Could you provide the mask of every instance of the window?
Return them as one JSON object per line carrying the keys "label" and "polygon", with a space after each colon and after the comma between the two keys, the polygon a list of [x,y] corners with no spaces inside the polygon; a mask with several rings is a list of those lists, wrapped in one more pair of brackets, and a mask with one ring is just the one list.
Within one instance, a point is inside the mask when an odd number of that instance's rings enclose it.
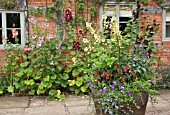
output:
{"label": "window", "polygon": [[163,37],[163,40],[166,40],[164,41],[168,40],[169,42],[170,38],[170,11],[166,10],[168,11],[164,10],[163,13],[163,35],[162,33]]}
{"label": "window", "polygon": [[105,2],[105,4],[101,6],[100,11],[101,9],[100,18],[101,16],[100,20],[101,24],[100,24],[101,26],[100,26],[102,30],[102,16],[103,14],[107,14],[105,15],[109,18],[114,15],[116,16],[117,22],[120,29],[122,32],[125,28],[127,23],[132,15],[132,11],[135,9],[136,5],[136,3],[131,2],[127,3],[121,2],[123,3],[119,2],[120,3],[116,2]]}
{"label": "window", "polygon": [[4,48],[3,37],[7,38],[7,43],[9,43],[9,42],[15,45],[16,44],[20,44],[22,48],[23,46],[24,48],[25,43],[24,38],[25,27],[25,23],[24,23],[25,21],[24,12],[8,11],[3,10],[1,11],[0,12],[0,47],[2,50],[3,46]]}

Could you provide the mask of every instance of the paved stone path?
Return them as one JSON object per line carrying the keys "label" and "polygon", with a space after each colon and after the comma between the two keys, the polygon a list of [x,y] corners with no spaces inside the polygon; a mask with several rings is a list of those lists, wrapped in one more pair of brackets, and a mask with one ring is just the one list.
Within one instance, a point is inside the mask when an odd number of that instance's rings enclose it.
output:
{"label": "paved stone path", "polygon": [[[63,101],[58,100],[52,101],[48,101],[46,97],[7,97],[1,96],[0,99],[0,115],[95,115],[94,110],[94,105],[92,102],[89,106],[89,99],[87,96],[85,97],[84,98],[73,95],[66,95],[66,99]],[[152,106],[150,102],[148,102],[146,113],[146,115],[170,115],[170,90],[162,90],[158,92],[160,92],[160,95],[157,95],[157,98],[158,104],[155,104],[154,109]]]}

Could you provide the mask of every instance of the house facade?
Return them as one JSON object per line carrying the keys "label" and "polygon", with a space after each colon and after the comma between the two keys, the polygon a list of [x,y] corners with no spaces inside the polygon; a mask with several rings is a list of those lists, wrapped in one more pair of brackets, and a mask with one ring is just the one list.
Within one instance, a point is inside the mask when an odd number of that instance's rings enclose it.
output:
{"label": "house facade", "polygon": [[[70,20],[75,19],[75,25],[74,29],[75,31],[75,35],[78,37],[80,30],[83,30],[83,27],[85,27],[85,22],[93,22],[94,25],[102,31],[102,16],[104,13],[108,17],[114,14],[116,17],[119,28],[123,31],[126,26],[127,21],[129,20],[132,15],[132,11],[135,9],[138,4],[132,0],[130,2],[118,0],[103,0],[105,1],[99,0],[0,0],[0,36],[2,36],[0,39],[0,58],[2,63],[5,54],[4,50],[4,46],[3,39],[7,37],[8,41],[15,45],[15,41],[13,39],[15,36],[13,36],[12,30],[14,27],[17,31],[16,35],[19,38],[17,42],[21,44],[21,48],[27,47],[26,40],[30,40],[29,39],[33,32],[29,23],[29,20],[36,20],[36,24],[41,26],[43,22],[49,23],[48,28],[50,33],[55,37],[55,29],[59,26],[64,26],[64,22]],[[168,0],[167,2],[158,3],[157,0],[145,0],[145,2],[141,3],[142,12],[140,15],[141,20],[147,22],[148,20],[144,17],[150,17],[154,20],[159,24],[159,28],[155,35],[154,34],[155,46],[157,47],[158,51],[157,57],[160,57],[160,62],[167,65],[170,64],[170,12],[168,4]],[[71,13],[66,12],[68,9]],[[64,28],[63,30],[63,38],[64,36]],[[34,15],[34,19],[32,18]]]}

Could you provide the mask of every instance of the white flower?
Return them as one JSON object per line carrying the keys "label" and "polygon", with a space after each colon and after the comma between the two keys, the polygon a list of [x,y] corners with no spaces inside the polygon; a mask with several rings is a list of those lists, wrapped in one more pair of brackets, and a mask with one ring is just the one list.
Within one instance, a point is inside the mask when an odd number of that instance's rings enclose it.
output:
{"label": "white flower", "polygon": [[77,62],[75,57],[73,57],[72,60],[75,65],[76,63]]}
{"label": "white flower", "polygon": [[94,38],[97,39],[98,39],[98,35],[96,34],[94,34]]}
{"label": "white flower", "polygon": [[89,43],[89,40],[85,38],[83,38],[83,43]]}
{"label": "white flower", "polygon": [[107,16],[106,15],[102,15],[102,20],[106,20],[107,18]]}
{"label": "white flower", "polygon": [[85,50],[83,51],[87,52],[88,51],[88,47],[87,47],[83,49]]}
{"label": "white flower", "polygon": [[86,22],[86,27],[89,28],[91,27],[91,23]]}

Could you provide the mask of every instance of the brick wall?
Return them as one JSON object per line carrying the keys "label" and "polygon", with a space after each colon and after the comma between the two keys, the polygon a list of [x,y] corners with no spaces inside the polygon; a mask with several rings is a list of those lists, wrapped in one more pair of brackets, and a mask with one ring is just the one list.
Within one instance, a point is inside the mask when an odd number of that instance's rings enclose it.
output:
{"label": "brick wall", "polygon": [[[155,36],[154,37],[156,44],[156,46],[158,50],[158,54],[155,55],[159,57],[161,57],[161,61],[165,64],[170,64],[170,41],[166,41],[162,42],[162,14],[141,14],[141,16],[139,17],[150,16],[154,19],[160,24],[159,29]],[[85,16],[85,21],[90,21],[92,20],[96,22],[94,24],[99,27],[99,13],[95,17],[91,19],[90,14],[90,5],[92,4],[91,0],[87,0],[86,2],[85,0],[85,12],[83,12],[84,18]],[[55,2],[55,0],[28,0],[28,6],[35,7],[40,7],[53,6]],[[44,16],[45,15],[41,15],[36,17],[37,21],[38,19],[38,23],[40,26],[42,22],[45,21],[49,23],[50,24],[49,29],[50,33],[54,34],[54,33],[56,26],[56,20],[54,19],[50,19]],[[73,16],[75,14],[76,6],[76,0],[64,0],[64,7],[65,9],[69,9],[73,12]],[[156,2],[154,2],[158,0],[148,0],[149,2],[146,6],[157,6]],[[1,61],[5,54],[3,50],[1,50],[0,53],[0,57]],[[75,33],[77,35],[78,30],[81,29],[78,25],[77,25]],[[31,26],[29,29],[29,33],[31,34]],[[98,6],[98,10],[99,12],[99,7]],[[31,15],[28,16],[31,17]],[[1,64],[3,64],[2,62]]]}

